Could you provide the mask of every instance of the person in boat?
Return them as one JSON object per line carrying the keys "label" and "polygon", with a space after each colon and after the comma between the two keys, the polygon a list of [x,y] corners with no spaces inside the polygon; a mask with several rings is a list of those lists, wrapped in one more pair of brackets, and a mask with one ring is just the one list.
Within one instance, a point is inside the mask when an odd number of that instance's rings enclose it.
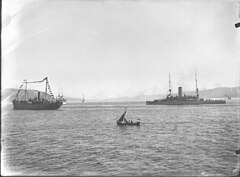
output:
{"label": "person in boat", "polygon": [[235,151],[237,155],[237,167],[231,172],[235,175],[237,175],[237,177],[240,177],[240,150],[237,150]]}

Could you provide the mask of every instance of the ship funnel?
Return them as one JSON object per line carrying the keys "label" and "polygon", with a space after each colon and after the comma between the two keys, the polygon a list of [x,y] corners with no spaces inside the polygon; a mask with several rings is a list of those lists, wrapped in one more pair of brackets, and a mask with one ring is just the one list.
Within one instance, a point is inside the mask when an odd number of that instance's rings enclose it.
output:
{"label": "ship funnel", "polygon": [[40,100],[40,92],[38,92],[38,100]]}
{"label": "ship funnel", "polygon": [[181,98],[182,98],[182,87],[178,87],[178,97]]}

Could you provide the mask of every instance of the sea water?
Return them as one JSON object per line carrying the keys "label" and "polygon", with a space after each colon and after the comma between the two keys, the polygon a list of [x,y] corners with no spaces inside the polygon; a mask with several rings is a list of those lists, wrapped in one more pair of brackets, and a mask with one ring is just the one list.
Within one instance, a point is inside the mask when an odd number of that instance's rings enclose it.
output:
{"label": "sea water", "polygon": [[[93,176],[106,175],[144,176],[148,175],[169,176],[205,176],[210,175],[214,176],[219,175],[230,176],[233,169],[235,168],[237,161],[235,150],[239,149],[239,102],[229,102],[223,105],[165,106],[153,106],[145,105],[145,102],[84,103],[70,102],[64,105],[58,110],[40,111],[16,110],[12,110],[12,105],[5,106],[2,110],[2,134],[1,138],[2,148],[2,174],[19,175],[72,175],[85,176],[89,175]],[[141,126],[117,126],[116,121],[124,111],[127,106],[127,111],[126,118],[135,121],[140,117],[141,121]]]}

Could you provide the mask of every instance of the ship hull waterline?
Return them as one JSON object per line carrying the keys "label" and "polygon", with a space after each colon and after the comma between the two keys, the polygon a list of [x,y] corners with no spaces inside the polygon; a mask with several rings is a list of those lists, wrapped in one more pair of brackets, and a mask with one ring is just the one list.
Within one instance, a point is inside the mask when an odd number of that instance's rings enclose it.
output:
{"label": "ship hull waterline", "polygon": [[226,102],[227,101],[219,100],[212,100],[210,101],[146,101],[146,105],[195,105],[210,104],[225,104]]}
{"label": "ship hull waterline", "polygon": [[13,109],[16,110],[56,110],[60,108],[61,105],[62,107],[62,103],[58,103],[54,102],[50,103],[51,102],[43,103],[20,103],[22,102],[16,103],[17,102],[13,103]]}

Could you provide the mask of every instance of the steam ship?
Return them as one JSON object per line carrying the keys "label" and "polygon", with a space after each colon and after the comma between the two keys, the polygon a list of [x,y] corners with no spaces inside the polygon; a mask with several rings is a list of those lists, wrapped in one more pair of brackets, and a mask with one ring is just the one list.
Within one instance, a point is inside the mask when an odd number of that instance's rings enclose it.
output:
{"label": "steam ship", "polygon": [[156,99],[152,101],[146,101],[146,105],[192,105],[209,104],[224,104],[227,102],[224,100],[216,100],[200,98],[199,96],[199,92],[197,84],[196,70],[195,69],[195,73],[196,91],[196,95],[187,95],[182,93],[182,87],[178,87],[178,95],[174,96],[172,95],[171,90],[171,86],[170,73],[169,76],[169,93],[165,99]]}
{"label": "steam ship", "polygon": [[[12,101],[13,103],[13,109],[18,110],[55,110],[61,107],[62,105],[64,100],[63,96],[59,96],[56,98],[55,99],[53,95],[47,78],[46,76],[43,80],[39,81],[28,82],[27,80],[24,80],[17,93],[14,100]],[[39,91],[37,93],[37,97],[31,98],[28,97],[28,95],[27,84],[32,83],[39,83],[43,82],[46,81],[45,93],[44,91],[43,93]],[[21,91],[25,93],[21,96],[20,97],[20,93]],[[25,85],[25,89],[22,89],[23,85]],[[49,91],[49,94],[46,92]]]}

